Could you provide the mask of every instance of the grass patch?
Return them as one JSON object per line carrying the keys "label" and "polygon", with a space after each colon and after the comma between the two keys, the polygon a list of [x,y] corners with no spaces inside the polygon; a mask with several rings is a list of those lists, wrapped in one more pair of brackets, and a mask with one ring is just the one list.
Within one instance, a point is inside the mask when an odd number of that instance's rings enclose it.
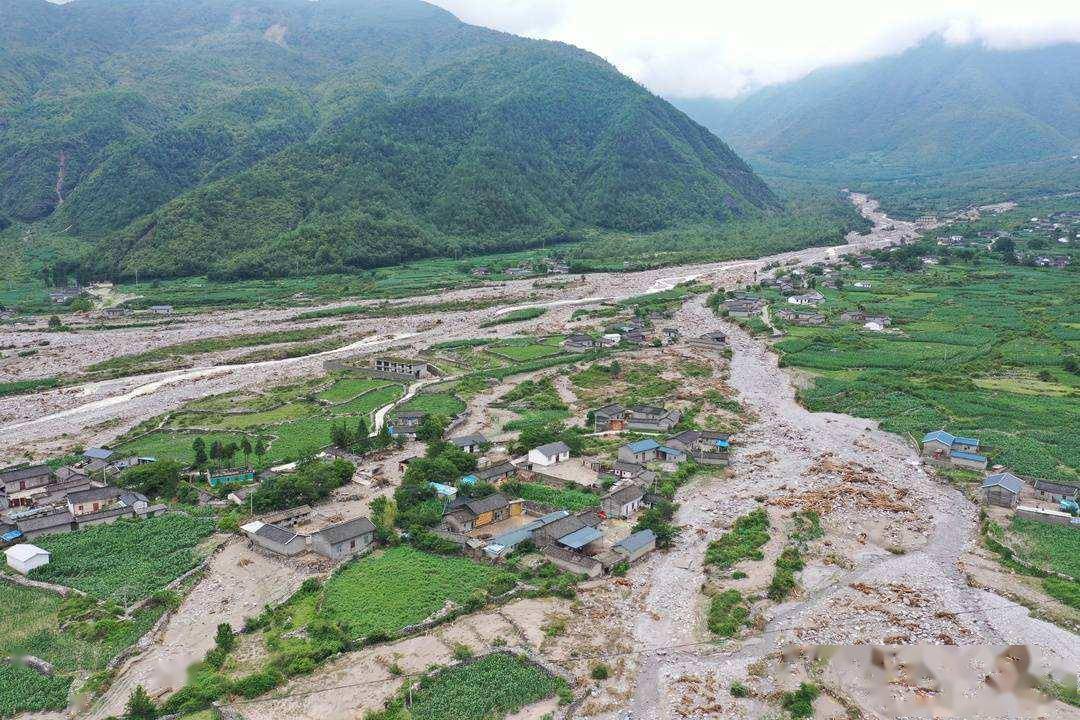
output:
{"label": "grass patch", "polygon": [[1010,529],[1021,539],[1022,547],[1016,548],[1021,561],[1058,572],[1074,578],[1080,578],[1080,532],[1069,527],[1047,524],[1014,516]]}
{"label": "grass patch", "polygon": [[707,617],[707,623],[710,631],[722,637],[733,637],[746,622],[750,615],[749,610],[738,590],[728,589],[713,596],[710,601]]}
{"label": "grass patch", "polygon": [[389,382],[385,380],[366,378],[342,378],[337,380],[328,388],[318,393],[315,397],[326,402],[336,404],[346,402],[372,390],[388,386]]}
{"label": "grass patch", "polygon": [[759,508],[736,520],[732,529],[717,540],[710,543],[706,551],[705,562],[726,570],[745,559],[760,560],[764,558],[760,548],[769,541],[769,519],[764,509]]}
{"label": "grass patch", "polygon": [[54,388],[60,384],[58,378],[41,378],[36,379],[6,382],[0,382],[0,397],[10,396],[42,391]]}
{"label": "grass patch", "polygon": [[66,708],[68,693],[72,679],[64,676],[46,677],[29,668],[14,665],[0,664],[0,717],[9,717],[24,712],[54,710],[58,711]]}
{"label": "grass patch", "polygon": [[488,321],[481,324],[480,327],[484,328],[536,319],[546,314],[547,308],[522,308],[510,312]]}
{"label": "grass patch", "polygon": [[425,394],[421,393],[415,396],[406,402],[400,409],[408,411],[415,411],[452,417],[465,410],[466,406],[462,400],[449,393],[433,393]]}

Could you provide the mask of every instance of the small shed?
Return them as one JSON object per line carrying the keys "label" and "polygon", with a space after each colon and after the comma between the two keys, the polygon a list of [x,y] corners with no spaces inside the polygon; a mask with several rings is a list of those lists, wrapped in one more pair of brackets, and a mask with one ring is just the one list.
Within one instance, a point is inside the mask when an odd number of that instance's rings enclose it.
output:
{"label": "small shed", "polygon": [[981,487],[984,503],[1009,508],[1016,507],[1022,488],[1022,481],[1013,474],[1005,472],[991,475],[987,477]]}
{"label": "small shed", "polygon": [[49,564],[51,557],[51,553],[35,545],[23,543],[15,545],[5,550],[7,565],[22,575],[26,575],[34,569]]}
{"label": "small shed", "polygon": [[305,538],[292,530],[259,521],[253,521],[241,527],[241,529],[251,542],[253,546],[277,555],[294,556],[304,551],[306,547]]}
{"label": "small shed", "polygon": [[643,463],[656,460],[661,446],[655,439],[647,438],[621,446],[618,450],[618,460],[630,463]]}

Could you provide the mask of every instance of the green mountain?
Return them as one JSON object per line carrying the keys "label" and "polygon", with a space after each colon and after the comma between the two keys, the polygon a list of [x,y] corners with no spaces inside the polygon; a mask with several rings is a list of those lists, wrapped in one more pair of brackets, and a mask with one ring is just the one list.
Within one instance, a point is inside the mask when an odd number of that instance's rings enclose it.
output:
{"label": "green mountain", "polygon": [[715,132],[720,133],[762,173],[844,182],[884,181],[925,177],[932,182],[947,181],[952,175],[1020,163],[1067,162],[1080,151],[1080,43],[1014,51],[992,50],[978,44],[952,45],[933,38],[897,56],[819,70],[798,81],[765,88],[731,101],[691,100],[678,102],[679,106]]}
{"label": "green mountain", "polygon": [[164,276],[210,273],[222,277],[270,276],[367,268],[428,256],[519,248],[586,229],[648,232],[693,223],[717,223],[772,212],[777,201],[762,181],[718,138],[590,53],[559,43],[529,40],[462,23],[444,10],[413,0],[81,0],[58,6],[41,0],[0,0],[0,215],[46,225],[94,247],[86,261],[96,272]]}

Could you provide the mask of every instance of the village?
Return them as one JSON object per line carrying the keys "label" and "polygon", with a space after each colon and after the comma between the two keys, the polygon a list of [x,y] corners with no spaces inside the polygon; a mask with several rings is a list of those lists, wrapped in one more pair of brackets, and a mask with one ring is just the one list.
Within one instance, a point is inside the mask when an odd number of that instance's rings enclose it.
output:
{"label": "village", "polygon": [[[784,643],[818,646],[849,642],[1023,642],[1030,631],[1054,650],[1037,664],[1051,674],[1075,659],[1069,632],[1016,604],[993,605],[1000,586],[971,587],[956,567],[986,559],[965,548],[965,533],[977,533],[976,507],[1000,523],[1013,515],[1080,533],[1076,486],[1011,472],[980,439],[925,426],[922,438],[900,438],[859,419],[805,411],[767,344],[817,326],[868,334],[903,333],[902,324],[870,303],[835,302],[835,290],[874,292],[877,271],[910,235],[876,249],[766,261],[732,275],[685,277],[654,293],[561,306],[486,336],[417,340],[325,359],[314,378],[281,378],[280,385],[192,397],[95,447],[79,447],[0,470],[0,535],[8,567],[0,577],[21,599],[89,597],[76,622],[153,625],[114,663],[73,665],[12,645],[33,678],[64,679],[63,703],[70,718],[122,716],[141,691],[160,713],[193,718],[208,710],[226,717],[360,717],[403,703],[445,673],[481,672],[486,662],[546,688],[532,695],[519,689],[517,718],[578,717],[754,717],[781,706],[799,687],[777,689],[749,666],[777,659]],[[167,554],[181,560],[141,585],[99,564],[139,543],[148,548],[172,542]],[[823,716],[870,703],[869,694],[807,662],[794,676],[829,687]],[[151,554],[125,570],[135,577],[155,563]],[[509,277],[535,270],[516,266],[499,271]],[[1051,603],[1060,625],[1073,617]],[[1054,706],[1046,717],[1068,717],[1068,710]],[[923,690],[906,686],[907,702]]]}

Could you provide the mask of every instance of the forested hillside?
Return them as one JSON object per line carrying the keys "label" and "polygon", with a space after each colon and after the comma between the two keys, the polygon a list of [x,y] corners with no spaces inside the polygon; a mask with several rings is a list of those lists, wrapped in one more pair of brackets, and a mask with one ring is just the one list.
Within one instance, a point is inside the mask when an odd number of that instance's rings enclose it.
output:
{"label": "forested hillside", "polygon": [[[964,192],[981,201],[988,198],[973,192],[986,178],[1001,192],[1009,192],[995,180],[996,169],[1007,165],[1011,188],[1022,190],[1024,183],[1041,178],[1080,179],[1080,164],[1071,157],[1080,152],[1080,43],[1014,51],[991,50],[979,45],[951,45],[933,38],[901,55],[816,71],[802,80],[761,90],[731,101],[701,100],[679,101],[680,107],[726,139],[762,173],[863,185],[933,201],[963,173]],[[1040,163],[1031,179],[1024,174],[1024,163]],[[935,188],[926,196],[915,184]],[[1039,179],[1037,191],[1046,189]]]}
{"label": "forested hillside", "polygon": [[82,264],[100,275],[255,277],[345,271],[429,256],[520,248],[585,229],[649,232],[692,223],[721,223],[774,211],[778,203],[763,182],[721,140],[593,55],[566,45],[525,39],[463,24],[447,12],[414,0],[79,0],[60,6],[37,0],[0,0],[0,216],[44,225],[92,247]]}

